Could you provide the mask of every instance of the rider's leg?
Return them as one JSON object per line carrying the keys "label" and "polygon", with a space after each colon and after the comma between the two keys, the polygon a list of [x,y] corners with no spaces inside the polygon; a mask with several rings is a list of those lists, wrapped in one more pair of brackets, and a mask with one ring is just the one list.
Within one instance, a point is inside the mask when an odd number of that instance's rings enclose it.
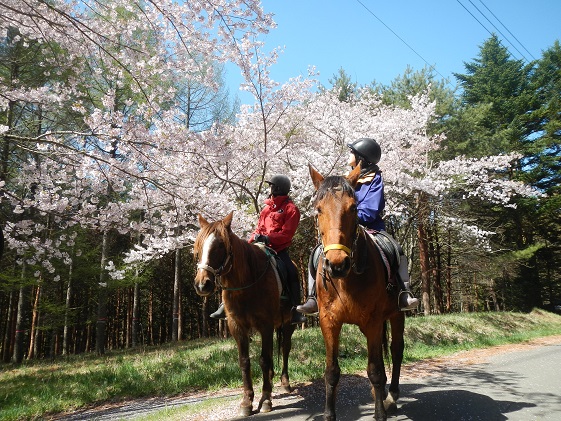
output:
{"label": "rider's leg", "polygon": [[297,311],[306,314],[310,314],[310,315],[318,313],[318,308],[316,296],[316,281],[314,276],[308,271],[308,297],[306,303],[303,304],[296,307]]}
{"label": "rider's leg", "polygon": [[404,255],[400,255],[400,263],[397,277],[401,284],[401,290],[398,296],[398,304],[401,311],[405,311],[415,309],[419,306],[419,300],[413,296],[409,288],[410,283],[409,280],[407,257]]}
{"label": "rider's leg", "polygon": [[287,270],[289,294],[292,306],[291,313],[291,324],[298,324],[303,323],[307,320],[305,317],[296,311],[296,307],[301,301],[302,294],[298,275],[298,271],[294,264],[290,258],[287,250],[286,249],[278,253],[278,255],[284,263]]}

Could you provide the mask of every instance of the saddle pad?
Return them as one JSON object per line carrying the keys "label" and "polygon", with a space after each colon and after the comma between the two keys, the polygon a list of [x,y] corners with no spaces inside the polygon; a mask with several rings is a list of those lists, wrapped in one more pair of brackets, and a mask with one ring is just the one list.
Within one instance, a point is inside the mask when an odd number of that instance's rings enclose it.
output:
{"label": "saddle pad", "polygon": [[275,274],[276,279],[279,292],[279,296],[282,296],[283,290],[283,285],[287,278],[287,271],[284,262],[277,256],[276,252],[262,243],[258,242],[256,243],[252,243],[262,249],[266,254]]}

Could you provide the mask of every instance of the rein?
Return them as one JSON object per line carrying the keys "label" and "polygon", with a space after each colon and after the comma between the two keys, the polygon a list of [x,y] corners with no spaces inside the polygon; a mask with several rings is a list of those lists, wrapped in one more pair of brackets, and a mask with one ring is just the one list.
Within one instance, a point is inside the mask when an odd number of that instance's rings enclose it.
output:
{"label": "rein", "polygon": [[270,261],[271,260],[267,257],[268,262],[264,270],[258,278],[252,283],[248,285],[246,285],[242,287],[231,288],[225,287],[220,283],[219,279],[217,279],[217,283],[221,286],[224,291],[237,291],[244,290],[253,286],[262,279],[265,275],[269,267]]}

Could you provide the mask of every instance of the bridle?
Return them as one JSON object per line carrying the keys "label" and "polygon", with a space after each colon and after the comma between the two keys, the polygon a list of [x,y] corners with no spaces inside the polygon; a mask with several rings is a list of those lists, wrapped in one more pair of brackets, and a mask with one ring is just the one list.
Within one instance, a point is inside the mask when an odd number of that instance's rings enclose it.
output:
{"label": "bridle", "polygon": [[325,245],[324,246],[319,227],[319,219],[317,214],[315,218],[315,222],[318,238],[318,243],[321,244],[322,256],[326,260],[326,253],[331,250],[341,250],[345,252],[350,257],[351,261],[351,265],[354,265],[354,258],[357,247],[360,229],[360,225],[357,218],[355,222],[355,228],[352,240],[352,244],[351,248],[350,248],[343,244],[336,243]]}
{"label": "bridle", "polygon": [[[221,282],[221,276],[228,273],[232,269],[233,265],[233,253],[231,247],[222,264],[218,269],[214,269],[214,268],[208,265],[201,263],[197,263],[197,269],[205,270],[213,274],[215,278],[215,281],[217,285],[224,289],[224,288]],[[227,268],[228,263],[229,267]]]}
{"label": "bridle", "polygon": [[221,281],[221,277],[225,275],[231,271],[233,267],[233,253],[231,246],[221,266],[217,269],[205,264],[201,263],[197,263],[197,269],[206,270],[214,275],[216,285],[217,285],[225,291],[237,291],[246,289],[251,287],[261,280],[265,275],[271,262],[269,258],[267,258],[268,262],[264,270],[257,278],[253,283],[240,287],[225,287]]}

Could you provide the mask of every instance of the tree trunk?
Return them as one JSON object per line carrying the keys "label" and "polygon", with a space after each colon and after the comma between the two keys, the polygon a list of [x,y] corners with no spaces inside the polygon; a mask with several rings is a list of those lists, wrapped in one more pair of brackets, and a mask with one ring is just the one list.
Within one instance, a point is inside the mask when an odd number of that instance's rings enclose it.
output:
{"label": "tree trunk", "polygon": [[433,287],[434,307],[436,314],[442,314],[444,311],[444,303],[441,279],[441,248],[439,242],[438,229],[435,223],[431,224],[430,235],[429,250],[432,257],[432,273]]}
{"label": "tree trunk", "polygon": [[41,299],[42,291],[42,286],[40,282],[36,289],[32,312],[31,328],[30,335],[30,341],[27,359],[38,358],[40,353],[38,348],[39,336],[39,330],[40,316],[38,308],[39,303]]}
{"label": "tree trunk", "polygon": [[446,249],[446,312],[450,313],[452,309],[452,303],[451,305],[452,297],[452,259],[451,236],[451,232],[450,228],[447,229],[448,239]]}
{"label": "tree trunk", "polygon": [[418,231],[419,257],[421,272],[422,294],[422,301],[425,315],[430,315],[430,273],[429,250],[426,224],[428,219],[428,205],[426,195],[421,192],[418,199]]}
{"label": "tree trunk", "polygon": [[[74,259],[72,258],[70,262],[68,273],[68,282],[66,290],[65,311],[64,321],[63,336],[62,355],[68,355],[69,335],[69,315],[72,297],[72,285],[73,267]],[[72,252],[72,256],[74,257],[74,252]]]}
{"label": "tree trunk", "polygon": [[108,250],[108,231],[104,230],[102,238],[102,249],[98,294],[99,301],[98,304],[96,331],[96,351],[98,355],[105,355],[106,339],[107,315],[107,303],[108,295],[107,290],[106,275],[105,277],[106,269],[105,269]]}
{"label": "tree trunk", "polygon": [[181,267],[181,249],[175,249],[175,267],[174,276],[173,299],[173,307],[172,312],[173,316],[172,327],[172,341],[175,342],[179,339],[178,335],[179,327],[179,307],[180,289]]}
{"label": "tree trunk", "polygon": [[[138,345],[139,327],[140,305],[140,288],[138,280],[134,285],[133,300],[133,306],[132,329],[132,346],[133,348]],[[138,269],[136,269],[136,279],[138,279]]]}
{"label": "tree trunk", "polygon": [[26,279],[26,265],[24,261],[22,268],[22,273],[21,277],[24,284],[20,287],[18,305],[16,323],[13,355],[12,360],[15,364],[21,364],[24,357],[24,344],[25,334],[28,329],[28,321],[30,302],[30,286],[25,285]]}
{"label": "tree trunk", "polygon": [[15,328],[16,311],[15,306],[15,299],[16,293],[13,289],[9,294],[8,302],[8,306],[6,314],[6,319],[3,342],[2,349],[2,361],[8,364],[13,354],[13,343],[12,339],[14,334]]}

